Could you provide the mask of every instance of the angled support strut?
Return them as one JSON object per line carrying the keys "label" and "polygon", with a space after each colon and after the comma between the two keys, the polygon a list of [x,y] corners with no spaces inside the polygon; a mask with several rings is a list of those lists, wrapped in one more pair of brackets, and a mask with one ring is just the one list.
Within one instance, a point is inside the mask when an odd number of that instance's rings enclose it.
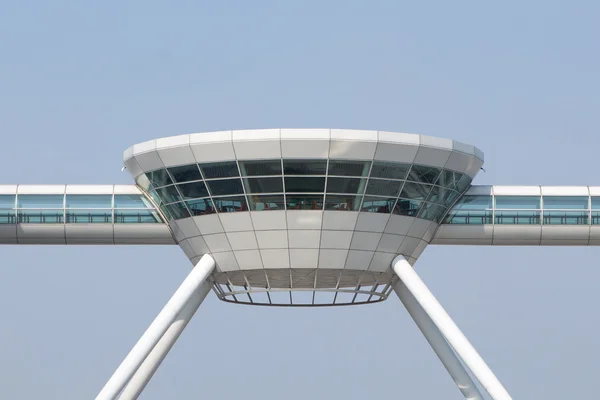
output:
{"label": "angled support strut", "polygon": [[215,267],[215,260],[208,254],[203,256],[133,348],[97,396],[95,400],[115,400],[130,381],[132,386],[127,391],[130,399],[137,398],[174,343],[185,326],[209,291],[210,287],[206,281]]}
{"label": "angled support strut", "polygon": [[442,362],[454,380],[466,399],[483,399],[474,382],[456,356],[460,358],[494,400],[512,400],[512,398],[491,370],[440,304],[404,257],[400,255],[395,258],[392,263],[392,268],[400,280],[393,288]]}

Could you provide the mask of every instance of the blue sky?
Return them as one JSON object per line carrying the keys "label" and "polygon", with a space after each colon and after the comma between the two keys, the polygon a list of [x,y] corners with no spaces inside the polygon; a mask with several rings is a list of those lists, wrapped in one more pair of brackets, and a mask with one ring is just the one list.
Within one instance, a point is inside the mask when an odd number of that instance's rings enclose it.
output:
{"label": "blue sky", "polygon": [[[127,173],[121,171],[123,151],[132,144],[158,137],[213,130],[282,127],[315,127],[391,130],[445,137],[476,145],[486,153],[485,172],[476,177],[475,184],[509,184],[600,185],[596,174],[599,139],[600,5],[593,1],[465,2],[328,1],[118,2],[21,2],[0,5],[0,87],[1,183],[132,183]],[[262,399],[359,399],[384,397],[461,399],[460,394],[396,297],[380,305],[317,309],[253,308],[222,303],[211,296],[203,305],[145,392],[143,399],[231,398]],[[0,248],[0,399],[92,399],[189,271],[189,262],[178,247],[51,247],[5,246]],[[593,398],[599,373],[598,248],[491,248],[430,246],[416,265],[418,272],[515,398],[532,399]]]}

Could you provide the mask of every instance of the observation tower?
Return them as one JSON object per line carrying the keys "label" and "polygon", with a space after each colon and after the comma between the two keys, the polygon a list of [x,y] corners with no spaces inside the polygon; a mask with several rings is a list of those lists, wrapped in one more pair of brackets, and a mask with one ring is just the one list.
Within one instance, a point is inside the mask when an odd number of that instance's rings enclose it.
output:
{"label": "observation tower", "polygon": [[377,303],[396,293],[466,399],[484,399],[475,379],[492,399],[511,399],[510,395],[412,268],[428,245],[596,245],[600,243],[600,187],[518,186],[474,186],[470,184],[483,165],[483,153],[476,147],[447,139],[407,133],[328,129],[265,129],[200,133],[162,138],[134,145],[124,152],[124,163],[136,185],[0,185],[0,244],[136,244],[179,245],[192,264],[191,272],[97,396],[96,400],[137,399],[205,297],[212,291],[221,301],[264,306],[329,306]]}

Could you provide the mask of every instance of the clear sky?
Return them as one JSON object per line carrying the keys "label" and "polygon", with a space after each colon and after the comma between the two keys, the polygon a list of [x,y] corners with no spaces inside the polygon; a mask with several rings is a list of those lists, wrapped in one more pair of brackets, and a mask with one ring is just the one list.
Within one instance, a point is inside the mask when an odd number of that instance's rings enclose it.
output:
{"label": "clear sky", "polygon": [[[600,185],[597,175],[600,119],[600,4],[593,1],[418,2],[366,1],[77,2],[5,1],[0,7],[0,183],[132,183],[128,172],[121,172],[122,152],[131,144],[163,136],[223,129],[306,127],[370,129],[410,132],[450,138],[479,146],[487,158],[476,184],[509,184]],[[249,307],[223,303],[209,296],[148,387],[142,399],[362,399],[389,398],[458,399],[462,397],[397,298],[369,306],[308,309]],[[190,270],[190,264],[179,247],[116,247],[0,246],[0,399],[92,399]],[[492,248],[429,246],[416,265],[416,269],[516,400],[596,398],[600,371],[599,248]]]}

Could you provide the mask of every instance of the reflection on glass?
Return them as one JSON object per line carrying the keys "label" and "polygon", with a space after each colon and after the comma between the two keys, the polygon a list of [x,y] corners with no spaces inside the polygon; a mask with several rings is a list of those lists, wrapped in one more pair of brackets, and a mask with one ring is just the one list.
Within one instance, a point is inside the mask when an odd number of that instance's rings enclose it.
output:
{"label": "reflection on glass", "polygon": [[360,208],[361,200],[362,196],[358,196],[346,195],[348,196],[340,195],[331,195],[327,194],[325,200],[325,210],[348,211],[358,211]]}
{"label": "reflection on glass", "polygon": [[437,221],[441,218],[444,213],[446,209],[442,206],[430,203],[425,203],[420,212],[418,216],[420,218],[432,221]]}
{"label": "reflection on glass", "polygon": [[219,213],[231,212],[242,211],[247,211],[248,209],[246,202],[245,196],[235,196],[233,197],[229,197],[213,198],[215,207]]}
{"label": "reflection on glass", "polygon": [[257,211],[276,210],[285,210],[285,201],[283,195],[248,195],[248,201],[251,210]]}
{"label": "reflection on glass", "polygon": [[543,196],[543,205],[544,209],[578,209],[580,210],[589,208],[589,196]]}
{"label": "reflection on glass", "polygon": [[403,187],[401,192],[400,197],[410,199],[415,199],[422,200],[426,199],[432,188],[432,185],[428,185],[410,182],[406,182]]}
{"label": "reflection on glass", "polygon": [[33,209],[29,210],[18,210],[18,223],[63,223],[63,210],[36,210]]}
{"label": "reflection on glass", "polygon": [[220,163],[213,163],[201,164],[202,171],[204,175],[205,179],[220,178],[231,177],[235,177],[239,176],[238,168],[236,162],[224,162]]}
{"label": "reflection on glass", "polygon": [[146,173],[147,178],[151,183],[154,187],[158,187],[167,185],[172,184],[172,181],[165,169],[162,169]]}
{"label": "reflection on glass", "polygon": [[440,186],[446,187],[451,189],[458,190],[458,183],[462,177],[462,174],[454,171],[448,170],[442,170],[440,175],[436,184]]}
{"label": "reflection on glass", "polygon": [[325,177],[285,177],[285,191],[289,193],[305,193],[324,192],[325,182]]}
{"label": "reflection on glass", "polygon": [[345,176],[364,177],[368,176],[370,167],[370,161],[358,161],[336,160],[329,160],[328,175],[341,176]]}
{"label": "reflection on glass", "polygon": [[383,196],[392,196],[397,197],[403,184],[403,181],[393,181],[377,179],[370,179],[367,186],[366,192],[367,194]]}
{"label": "reflection on glass", "polygon": [[450,204],[458,197],[458,193],[450,189],[438,186],[433,186],[431,191],[427,199],[428,202],[433,202],[439,204]]}
{"label": "reflection on glass", "polygon": [[409,175],[407,179],[416,182],[431,184],[435,183],[437,179],[441,172],[440,168],[431,167],[427,166],[413,165],[410,171]]}
{"label": "reflection on glass", "polygon": [[238,194],[243,194],[243,188],[241,183],[241,179],[226,179],[222,180],[207,181],[206,184],[207,184],[212,196],[220,196]]}
{"label": "reflection on glass", "polygon": [[415,217],[417,216],[422,204],[422,202],[418,200],[405,199],[401,198],[397,201],[396,207],[394,209],[394,214],[402,215],[406,216]]}
{"label": "reflection on glass", "polygon": [[11,209],[15,208],[15,195],[0,195],[0,209]]}
{"label": "reflection on glass", "polygon": [[90,210],[67,210],[65,215],[66,223],[84,223],[88,224],[97,223],[112,223],[112,210],[103,210],[94,209]]}
{"label": "reflection on glass", "polygon": [[539,225],[541,222],[540,211],[495,211],[495,224],[505,224],[518,225],[522,224],[529,225]]}
{"label": "reflection on glass", "polygon": [[176,203],[170,204],[165,207],[168,209],[170,215],[171,215],[176,219],[186,218],[190,217],[190,213],[183,202],[178,202]]}
{"label": "reflection on glass", "polygon": [[591,197],[591,207],[596,210],[600,209],[600,197]]}
{"label": "reflection on glass", "polygon": [[[181,197],[175,186],[170,186],[165,187],[157,189],[156,188],[156,192],[161,200],[162,200],[162,203],[170,203],[174,202],[181,201]],[[115,201],[116,203],[116,199],[115,197]]]}
{"label": "reflection on glass", "polygon": [[327,160],[283,160],[284,172],[285,175],[325,175],[327,167]]}
{"label": "reflection on glass", "polygon": [[587,225],[589,222],[589,212],[567,211],[556,211],[544,211],[543,216],[543,224],[548,225]]}
{"label": "reflection on glass", "polygon": [[457,188],[455,189],[461,193],[463,193],[471,186],[472,178],[465,174],[464,174],[457,183]]}
{"label": "reflection on glass", "polygon": [[344,178],[328,177],[327,182],[327,193],[356,193],[361,194],[364,192],[365,188],[366,179],[354,178]]}
{"label": "reflection on glass", "polygon": [[540,209],[540,196],[495,196],[495,203],[497,209]]}
{"label": "reflection on glass", "polygon": [[184,200],[191,199],[206,197],[209,195],[205,183],[201,181],[190,183],[177,185],[182,196]]}
{"label": "reflection on glass", "polygon": [[153,208],[153,207],[149,200],[144,197],[146,196],[140,195],[114,195],[114,207],[117,208]]}
{"label": "reflection on glass", "polygon": [[151,210],[132,210],[115,210],[114,219],[114,223],[161,223],[160,219],[155,211]]}
{"label": "reflection on glass", "polygon": [[64,195],[42,195],[32,194],[30,195],[19,195],[17,199],[19,208],[63,208]]}
{"label": "reflection on glass", "polygon": [[168,168],[169,173],[173,178],[176,183],[182,182],[186,182],[200,180],[202,179],[199,169],[197,164],[188,165]]}
{"label": "reflection on glass", "polygon": [[405,179],[407,175],[410,168],[410,164],[395,163],[387,162],[375,161],[372,168],[370,177],[382,178],[395,179],[401,180]]}
{"label": "reflection on glass", "polygon": [[151,185],[151,183],[148,178],[144,173],[136,178],[136,184],[144,190],[147,191],[150,189]]}
{"label": "reflection on glass", "polygon": [[366,212],[387,213],[391,213],[394,206],[396,202],[396,198],[389,198],[379,197],[365,196],[362,204],[361,211]]}
{"label": "reflection on glass", "polygon": [[242,176],[259,176],[282,175],[281,160],[270,161],[262,160],[254,160],[252,161],[240,161],[239,163],[240,169]]}
{"label": "reflection on glass", "polygon": [[283,192],[283,179],[280,177],[276,177],[272,178],[243,178],[245,188],[247,193],[278,193]]}
{"label": "reflection on glass", "polygon": [[66,194],[66,208],[86,208],[90,209],[99,208],[109,209],[112,208],[112,195],[96,195],[74,194]]}
{"label": "reflection on glass", "polygon": [[15,224],[16,220],[15,211],[13,210],[4,209],[0,209],[0,224]]}
{"label": "reflection on glass", "polygon": [[467,195],[462,197],[445,218],[444,223],[457,224],[475,224],[479,225],[484,224],[492,224],[492,218],[493,214],[492,207],[492,196],[482,195]]}
{"label": "reflection on glass", "polygon": [[286,204],[288,210],[321,210],[323,207],[323,195],[286,195]]}
{"label": "reflection on glass", "polygon": [[186,201],[187,206],[190,212],[194,216],[203,215],[215,213],[215,208],[210,198],[206,198],[202,199],[190,200]]}

